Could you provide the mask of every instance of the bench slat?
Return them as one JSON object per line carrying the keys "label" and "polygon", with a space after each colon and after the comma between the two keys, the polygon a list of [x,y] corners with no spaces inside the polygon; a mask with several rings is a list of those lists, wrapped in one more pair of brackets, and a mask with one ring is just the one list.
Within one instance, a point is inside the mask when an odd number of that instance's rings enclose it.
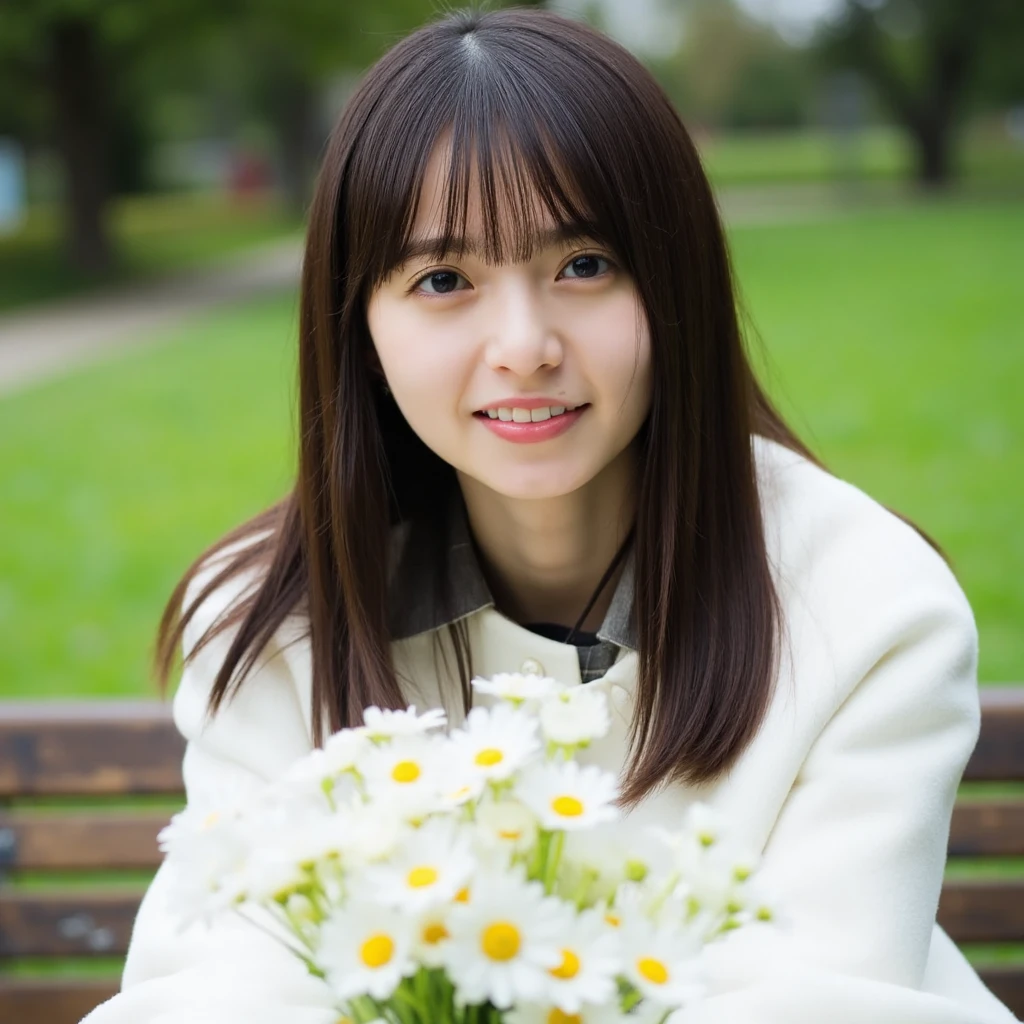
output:
{"label": "bench slat", "polygon": [[[84,893],[10,890],[0,895],[0,957],[124,955],[142,894],[139,890],[96,891]],[[996,880],[949,880],[943,886],[938,915],[939,922],[955,942],[1024,942],[1024,879],[1000,879]]]}
{"label": "bench slat", "polygon": [[1015,685],[1011,687],[984,687],[980,692],[982,715],[981,736],[964,773],[964,781],[1024,781],[1024,744],[1020,741],[1024,733],[1024,687]]}
{"label": "bench slat", "polygon": [[1003,965],[979,968],[978,972],[982,980],[998,999],[1018,1018],[1024,1018],[1024,965]]}
{"label": "bench slat", "polygon": [[183,788],[181,769],[185,743],[173,722],[170,705],[156,702],[94,702],[55,702],[51,707],[38,703],[5,703],[0,706],[0,798],[49,795],[77,796],[180,793]]}
{"label": "bench slat", "polygon": [[[157,843],[157,834],[170,820],[171,812],[99,812],[63,814],[14,812],[0,814],[0,829],[13,828],[17,853],[12,866],[14,870],[116,870],[157,869],[162,859]],[[950,857],[997,856],[1024,856],[1024,803],[1007,798],[995,800],[960,799],[954,811],[949,846]]]}
{"label": "bench slat", "polygon": [[86,1014],[119,991],[119,979],[4,978],[0,977],[0,1022],[16,1022],[48,1024],[78,1024]]}
{"label": "bench slat", "polygon": [[[170,703],[154,701],[61,701],[57,702],[0,702],[0,799],[21,796],[54,795],[176,794],[182,790],[181,765],[185,743],[174,725]],[[983,718],[981,738],[963,777],[969,781],[1024,781],[1024,695],[1024,687],[985,687],[981,692]]]}
{"label": "bench slat", "polygon": [[115,890],[84,892],[43,892],[11,890],[0,893],[0,959],[19,957],[57,957],[122,956],[126,954],[132,928],[142,897],[139,890]]}
{"label": "bench slat", "polygon": [[1024,856],[1024,802],[1010,798],[987,800],[962,798],[957,801],[954,811],[949,844],[949,854],[954,857],[991,856]]}
{"label": "bench slat", "polygon": [[1019,942],[1024,941],[1024,879],[947,880],[943,887],[938,912],[938,921],[955,943],[976,942],[980,943]]}
{"label": "bench slat", "polygon": [[98,812],[62,814],[14,811],[7,813],[0,812],[0,829],[9,828],[13,830],[16,854],[11,868],[16,871],[45,870],[121,870],[156,869],[163,858],[156,839],[159,831],[169,823],[172,812]]}

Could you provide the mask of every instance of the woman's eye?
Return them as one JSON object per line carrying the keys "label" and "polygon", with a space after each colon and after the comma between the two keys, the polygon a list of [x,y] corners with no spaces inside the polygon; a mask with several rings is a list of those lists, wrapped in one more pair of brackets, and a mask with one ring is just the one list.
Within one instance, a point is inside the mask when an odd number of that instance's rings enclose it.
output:
{"label": "woman's eye", "polygon": [[429,273],[417,281],[413,289],[429,295],[446,295],[458,290],[458,282],[463,279],[461,275],[453,271],[446,270]]}
{"label": "woman's eye", "polygon": [[608,270],[611,265],[609,259],[593,254],[586,254],[576,257],[567,264],[562,273],[570,279],[584,279],[597,277]]}

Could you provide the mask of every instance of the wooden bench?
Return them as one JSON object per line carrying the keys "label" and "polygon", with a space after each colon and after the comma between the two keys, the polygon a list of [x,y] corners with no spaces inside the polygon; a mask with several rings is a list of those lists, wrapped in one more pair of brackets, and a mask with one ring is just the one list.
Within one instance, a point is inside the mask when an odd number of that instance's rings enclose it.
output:
{"label": "wooden bench", "polygon": [[[124,956],[143,888],[21,888],[11,883],[30,871],[37,879],[49,872],[156,870],[160,857],[155,836],[171,817],[167,809],[135,811],[95,808],[77,812],[39,807],[41,797],[100,798],[159,794],[183,802],[181,767],[183,744],[164,703],[0,703],[0,875],[7,875],[7,885],[0,878],[0,1023],[77,1024],[88,1011],[118,990],[118,974],[104,978],[38,977],[10,973],[14,962]],[[1024,687],[983,690],[983,734],[966,773],[964,791],[956,809],[950,841],[951,865],[964,858],[1024,857],[1024,791],[971,794],[977,783],[1024,783]],[[960,944],[1024,943],[1024,877],[1007,875],[962,880],[954,870],[943,891],[938,920]],[[1019,1016],[1024,1016],[1024,962],[979,968],[987,984]]]}

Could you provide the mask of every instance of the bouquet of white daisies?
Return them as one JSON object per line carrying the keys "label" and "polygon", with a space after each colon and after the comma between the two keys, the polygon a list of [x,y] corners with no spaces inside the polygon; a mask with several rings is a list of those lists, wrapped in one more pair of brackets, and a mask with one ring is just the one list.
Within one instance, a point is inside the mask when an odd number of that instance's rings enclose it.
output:
{"label": "bouquet of white daisies", "polygon": [[472,684],[494,704],[472,709],[462,726],[446,733],[444,711],[366,709],[363,727],[341,730],[253,799],[230,808],[184,810],[159,834],[161,849],[178,867],[175,901],[183,926],[229,911],[242,914],[286,944],[330,989],[340,1012],[355,1024],[568,1024],[641,1020],[656,1024],[701,997],[699,952],[723,933],[771,916],[756,894],[753,859],[731,852],[708,808],[695,804],[679,830],[622,828],[615,776],[575,756],[609,729],[609,712],[602,692],[537,676],[501,675]]}

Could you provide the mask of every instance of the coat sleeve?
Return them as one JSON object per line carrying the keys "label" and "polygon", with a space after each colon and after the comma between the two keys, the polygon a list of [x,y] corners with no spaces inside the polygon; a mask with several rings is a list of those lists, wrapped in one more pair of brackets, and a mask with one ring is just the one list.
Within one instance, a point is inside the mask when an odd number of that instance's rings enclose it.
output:
{"label": "coat sleeve", "polygon": [[814,620],[832,634],[837,678],[844,679],[809,748],[763,851],[761,881],[780,912],[777,924],[737,931],[705,952],[712,984],[706,1001],[681,1014],[681,1024],[857,1024],[886,1021],[904,1024],[1011,1024],[1016,1018],[990,994],[935,920],[944,871],[951,816],[958,785],[978,734],[980,714],[977,686],[977,632],[970,606],[944,561],[900,523],[898,541],[891,553],[871,554],[867,544],[858,548],[868,565],[858,577],[823,559],[821,570],[832,577],[814,596]]}
{"label": "coat sleeve", "polygon": [[[173,885],[172,866],[165,859],[148,888],[135,921],[119,993],[92,1011],[82,1024],[282,1024],[333,1024],[336,1018],[326,986],[308,974],[303,964],[257,925],[237,915],[223,915],[209,928],[198,922],[180,934],[167,896]],[[264,652],[234,698],[223,705],[210,723],[204,723],[207,698],[230,641],[230,633],[218,636],[186,666],[173,700],[173,718],[186,743],[183,770],[187,805],[213,808],[259,789],[312,747],[294,684],[284,658],[274,649]],[[186,652],[240,590],[229,583],[206,599],[187,629],[183,643]],[[189,589],[196,594],[201,577]]]}

